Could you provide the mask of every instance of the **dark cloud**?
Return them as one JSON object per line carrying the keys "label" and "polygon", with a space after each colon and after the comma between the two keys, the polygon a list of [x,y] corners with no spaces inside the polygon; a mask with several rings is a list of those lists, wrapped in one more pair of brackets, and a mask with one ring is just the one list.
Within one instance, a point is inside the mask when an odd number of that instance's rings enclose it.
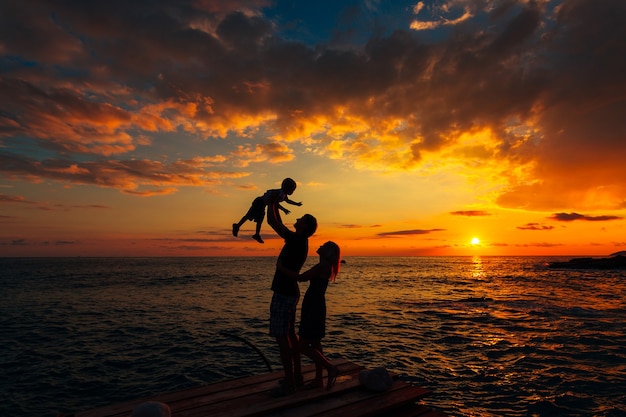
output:
{"label": "dark cloud", "polygon": [[624,218],[612,215],[592,216],[575,213],[555,213],[548,219],[559,221],[567,222],[579,220],[590,221],[603,221],[620,220]]}
{"label": "dark cloud", "polygon": [[355,228],[376,228],[381,227],[383,226],[379,224],[369,225],[365,225],[349,224],[345,224],[340,226],[342,228],[354,229]]}
{"label": "dark cloud", "polygon": [[9,204],[24,204],[33,206],[37,209],[47,211],[57,210],[90,209],[109,209],[110,207],[105,205],[97,204],[75,205],[71,205],[69,206],[61,204],[56,204],[52,206],[45,202],[38,201],[26,200],[23,196],[0,194],[0,204],[6,203]]}
{"label": "dark cloud", "polygon": [[105,205],[95,204],[92,204],[88,205],[74,205],[70,207],[72,208],[84,209],[82,208],[90,209],[109,209],[110,207]]}
{"label": "dark cloud", "polygon": [[550,230],[554,229],[554,226],[546,225],[542,225],[538,223],[527,223],[526,225],[522,226],[518,226],[517,228],[521,230]]}
{"label": "dark cloud", "polygon": [[[543,62],[534,65],[538,71],[542,68],[548,82],[534,101],[537,127],[541,129],[534,154],[537,161],[535,175],[543,181],[530,185],[520,185],[500,199],[500,204],[517,207],[563,208],[580,206],[594,208],[619,208],[625,191],[626,171],[620,165],[621,156],[626,150],[626,126],[622,120],[626,110],[626,79],[623,75],[626,71],[626,26],[619,23],[626,15],[626,3],[618,1],[600,2],[573,0],[564,2],[557,12],[553,27],[543,39]],[[598,195],[598,188],[606,190],[604,194]]]}
{"label": "dark cloud", "polygon": [[0,242],[0,245],[21,246],[46,246],[50,245],[57,246],[70,246],[80,244],[80,242],[76,241],[70,241],[60,240],[49,242],[51,241],[30,241],[26,239],[14,239],[7,243]]}
{"label": "dark cloud", "polygon": [[[32,176],[53,179],[70,184],[81,185],[87,184],[110,188],[116,188],[128,193],[139,195],[167,194],[175,191],[175,186],[195,186],[207,184],[217,179],[238,178],[249,174],[238,172],[214,171],[205,168],[211,163],[201,160],[179,160],[168,164],[160,162],[147,160],[111,160],[80,162],[78,163],[67,160],[51,159],[40,161],[24,156],[12,154],[0,151],[0,171],[10,176],[28,178]],[[149,190],[140,190],[141,186],[153,187]],[[15,197],[13,201],[18,201],[20,197]],[[6,195],[3,200],[8,201]]]}
{"label": "dark cloud", "polygon": [[464,216],[475,217],[490,216],[491,214],[485,211],[481,210],[467,210],[463,211],[456,211],[450,212],[451,215]]}
{"label": "dark cloud", "polygon": [[0,194],[0,204],[3,203],[10,203],[31,204],[38,204],[34,201],[31,201],[27,200],[22,196]]}
{"label": "dark cloud", "polygon": [[379,233],[375,236],[382,237],[386,237],[414,235],[421,235],[428,234],[436,232],[445,231],[445,229],[428,229],[424,230],[420,229],[416,229],[412,230],[407,230],[395,231]]}
{"label": "dark cloud", "polygon": [[257,48],[263,45],[265,39],[270,38],[272,34],[272,26],[268,21],[256,16],[247,16],[243,13],[239,12],[235,12],[226,16],[219,24],[216,32],[222,41],[239,52],[248,54],[257,52]]}
{"label": "dark cloud", "polygon": [[498,243],[495,243],[491,246],[502,247],[509,247],[528,248],[532,248],[537,247],[542,248],[546,248],[561,247],[566,245],[561,243],[539,242],[522,244]]}

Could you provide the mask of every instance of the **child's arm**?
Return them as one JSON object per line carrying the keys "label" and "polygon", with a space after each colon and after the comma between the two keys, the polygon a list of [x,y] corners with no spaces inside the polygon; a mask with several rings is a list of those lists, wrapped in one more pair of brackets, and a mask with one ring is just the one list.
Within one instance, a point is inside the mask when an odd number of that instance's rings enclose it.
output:
{"label": "child's arm", "polygon": [[296,202],[287,198],[286,197],[285,202],[287,202],[289,204],[298,206],[302,206],[302,202]]}

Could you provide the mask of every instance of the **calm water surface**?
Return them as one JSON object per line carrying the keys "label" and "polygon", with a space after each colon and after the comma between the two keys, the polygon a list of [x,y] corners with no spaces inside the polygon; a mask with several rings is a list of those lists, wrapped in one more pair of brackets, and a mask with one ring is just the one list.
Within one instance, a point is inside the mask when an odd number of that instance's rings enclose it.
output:
{"label": "calm water surface", "polygon": [[[348,257],[336,282],[328,287],[328,334],[324,342],[329,357],[343,357],[368,367],[385,366],[406,380],[434,390],[427,404],[452,416],[626,416],[626,271],[574,271],[546,269],[546,262],[565,258],[501,257],[366,258]],[[53,416],[58,412],[70,413],[112,403],[268,371],[261,355],[225,331],[250,341],[264,353],[274,370],[281,369],[277,349],[267,332],[274,258],[261,258],[142,258],[0,259],[3,301],[0,307],[1,343],[0,415],[13,416]]]}

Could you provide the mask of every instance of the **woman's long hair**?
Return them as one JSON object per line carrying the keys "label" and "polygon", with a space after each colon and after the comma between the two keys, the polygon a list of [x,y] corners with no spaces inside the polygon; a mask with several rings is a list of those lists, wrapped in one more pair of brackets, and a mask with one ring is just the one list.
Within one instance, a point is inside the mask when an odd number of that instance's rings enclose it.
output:
{"label": "woman's long hair", "polygon": [[325,259],[330,263],[331,269],[331,274],[328,281],[334,281],[340,270],[340,263],[341,259],[340,250],[339,246],[335,242],[329,241],[324,244],[328,245],[330,249],[329,254]]}

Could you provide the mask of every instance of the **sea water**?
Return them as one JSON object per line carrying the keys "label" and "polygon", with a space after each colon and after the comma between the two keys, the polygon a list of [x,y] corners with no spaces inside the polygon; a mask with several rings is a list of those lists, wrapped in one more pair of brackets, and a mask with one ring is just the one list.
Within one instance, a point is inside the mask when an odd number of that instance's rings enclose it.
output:
{"label": "sea water", "polygon": [[[553,270],[546,263],[567,258],[518,257],[348,257],[335,283],[327,291],[327,337],[322,341],[329,358],[342,357],[369,368],[383,366],[410,382],[434,391],[425,403],[452,416],[626,416],[626,271]],[[53,416],[229,379],[281,369],[277,347],[268,333],[270,286],[275,263],[274,257],[190,258],[0,258],[0,283],[2,287],[0,351],[0,416]],[[317,260],[312,255],[307,262],[308,267]]]}

